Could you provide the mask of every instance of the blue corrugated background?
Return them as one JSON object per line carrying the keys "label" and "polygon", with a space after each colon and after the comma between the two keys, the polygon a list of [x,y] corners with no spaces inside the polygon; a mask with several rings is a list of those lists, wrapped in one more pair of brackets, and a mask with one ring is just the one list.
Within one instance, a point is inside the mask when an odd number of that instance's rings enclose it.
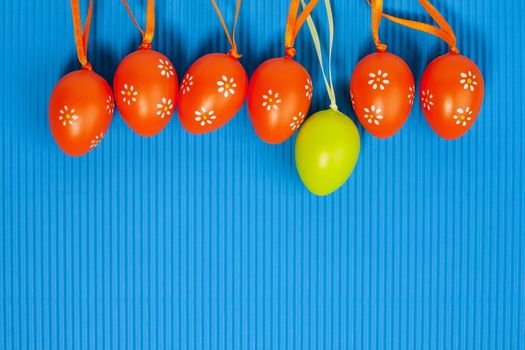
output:
{"label": "blue corrugated background", "polygon": [[[462,52],[476,61],[486,76],[486,102],[477,123],[465,138],[450,143],[440,139],[430,129],[417,105],[402,131],[390,140],[377,140],[362,130],[362,154],[352,177],[338,193],[324,199],[311,196],[302,185],[294,168],[294,139],[276,147],[261,143],[253,131],[245,109],[223,129],[206,136],[189,136],[175,118],[161,135],[147,140],[132,133],[117,114],[106,138],[94,152],[75,160],[60,153],[48,129],[47,104],[52,88],[63,74],[77,67],[68,1],[2,0],[0,6],[2,52],[0,56],[0,180],[2,195],[0,214],[0,349],[458,349],[525,349],[525,198],[524,39],[525,2],[434,0],[456,30]],[[180,76],[195,59],[207,52],[229,50],[209,0],[157,0],[157,29],[154,46],[172,59]],[[369,9],[364,0],[335,0],[336,34],[334,69],[340,108],[353,118],[346,89],[353,68],[360,57],[373,50],[369,27]],[[265,59],[281,54],[288,0],[244,1],[239,30],[240,49],[249,74]],[[139,36],[120,1],[96,1],[90,53],[94,67],[110,81],[120,59],[139,44]],[[384,22],[383,38],[391,50],[406,59],[418,81],[427,62],[447,50],[439,40]],[[306,29],[297,40],[298,58],[312,72],[317,89],[312,111],[328,106],[310,38]],[[387,10],[428,20],[415,0],[387,0]],[[232,21],[234,0],[220,0],[228,21]],[[326,22],[322,4],[314,15],[325,34]],[[130,1],[142,22],[146,1]]]}

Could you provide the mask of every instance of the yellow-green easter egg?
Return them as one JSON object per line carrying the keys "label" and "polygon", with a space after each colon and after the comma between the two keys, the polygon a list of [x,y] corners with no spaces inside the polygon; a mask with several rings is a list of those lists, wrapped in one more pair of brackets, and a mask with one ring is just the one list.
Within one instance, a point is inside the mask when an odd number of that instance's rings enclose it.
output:
{"label": "yellow-green easter egg", "polygon": [[295,150],[296,165],[300,178],[309,191],[320,196],[331,194],[343,185],[351,175],[357,162],[360,150],[360,137],[357,128],[351,119],[338,111],[330,109],[317,112],[307,119],[299,131],[296,141]]}

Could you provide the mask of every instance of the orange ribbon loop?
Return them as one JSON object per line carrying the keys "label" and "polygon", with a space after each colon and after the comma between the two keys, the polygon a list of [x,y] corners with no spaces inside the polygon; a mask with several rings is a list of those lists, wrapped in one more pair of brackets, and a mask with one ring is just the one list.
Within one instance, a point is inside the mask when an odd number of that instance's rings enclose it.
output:
{"label": "orange ribbon loop", "polygon": [[122,1],[126,8],[133,22],[142,34],[143,40],[142,45],[141,43],[140,48],[146,49],[150,49],[154,34],[155,26],[154,0],[148,0],[147,4],[146,17],[146,30],[144,31],[138,23],[133,14],[126,0],[122,0]]}
{"label": "orange ribbon loop", "polygon": [[[423,7],[437,24],[438,27],[425,23],[396,17],[382,12],[382,0],[372,0],[372,4],[369,0],[367,0],[372,7],[372,11],[374,12],[374,7],[381,6],[381,15],[391,21],[409,28],[424,32],[435,36],[445,41],[449,46],[452,53],[460,53],[456,46],[457,40],[454,32],[450,25],[434,6],[427,0],[418,0]],[[376,3],[381,3],[380,6]]]}
{"label": "orange ribbon loop", "polygon": [[379,28],[381,20],[383,13],[383,0],[373,0],[369,3],[372,9],[372,34],[376,47],[379,52],[383,52],[387,50],[387,45],[383,44],[380,40],[379,35]]}
{"label": "orange ribbon loop", "polygon": [[230,56],[238,60],[242,56],[238,52],[237,48],[236,37],[235,38],[237,25],[241,6],[241,0],[237,0],[237,2],[234,22],[232,31],[231,35],[230,33],[224,19],[216,2],[216,0],[211,0],[214,7],[216,11],[220,21],[223,27],[224,31],[231,46],[231,50],[228,53]]}
{"label": "orange ribbon loop", "polygon": [[294,46],[295,41],[298,34],[302,26],[317,4],[319,0],[311,0],[304,8],[301,14],[297,17],[298,11],[299,13],[300,0],[291,0],[288,16],[285,37],[285,43],[286,55],[289,57],[294,57],[296,53]]}
{"label": "orange ribbon loop", "polygon": [[75,40],[78,59],[81,64],[83,69],[91,71],[92,67],[87,58],[88,42],[89,35],[92,17],[92,0],[90,0],[88,8],[88,12],[84,26],[84,29],[82,29],[79,0],[71,0],[71,5]]}

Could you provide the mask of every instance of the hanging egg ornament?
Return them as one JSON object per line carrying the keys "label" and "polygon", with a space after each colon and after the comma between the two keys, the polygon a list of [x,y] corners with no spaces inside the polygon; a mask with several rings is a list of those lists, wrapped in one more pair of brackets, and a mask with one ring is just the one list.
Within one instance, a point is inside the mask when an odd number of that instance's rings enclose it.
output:
{"label": "hanging egg ornament", "polygon": [[324,196],[332,193],[342,186],[348,179],[352,173],[358,160],[360,149],[360,137],[357,128],[350,118],[336,110],[328,109],[316,113],[309,117],[300,129],[297,136],[295,150],[296,167],[302,181],[309,191],[319,196]]}
{"label": "hanging egg ornament", "polygon": [[228,54],[216,53],[208,54],[200,58],[192,64],[184,76],[179,90],[179,115],[182,126],[189,132],[193,134],[203,134],[211,132],[220,128],[230,121],[240,110],[246,98],[248,83],[248,78],[245,70],[238,60],[241,56],[237,50],[235,34],[241,1],[237,1],[235,18],[232,33],[230,33],[215,0],[211,0],[232,48]]}
{"label": "hanging egg ornament", "polygon": [[[348,179],[352,173],[358,160],[360,149],[360,137],[356,126],[350,118],[338,111],[335,91],[331,74],[331,61],[327,70],[324,68],[319,36],[313,20],[309,16],[308,23],[318,57],[330,102],[330,109],[317,112],[308,118],[299,130],[296,141],[295,150],[295,158],[297,171],[302,181],[309,191],[319,196],[329,195],[341,187]],[[333,20],[330,0],[325,0],[328,23],[330,29],[329,33],[328,57],[332,57],[333,32]],[[329,78],[325,75],[328,70]]]}
{"label": "hanging egg ornament", "polygon": [[427,120],[432,129],[441,137],[448,140],[456,139],[464,135],[474,124],[482,107],[484,95],[484,81],[481,71],[473,61],[462,55],[452,52],[437,58],[428,65],[422,77],[420,87],[420,104]]}
{"label": "hanging egg ornament", "polygon": [[154,10],[154,0],[148,0],[147,7],[146,31],[142,30],[135,19],[126,0],[122,0],[131,18],[142,34],[144,40],[138,50],[128,55],[122,60],[117,68],[114,78],[113,87],[117,106],[125,122],[133,131],[142,136],[154,136],[164,129],[173,116],[177,101],[178,79],[174,66],[168,58],[162,54],[151,49],[151,43],[153,38],[155,25]]}
{"label": "hanging egg ornament", "polygon": [[144,136],[154,136],[164,129],[172,117],[176,104],[178,80],[174,67],[168,58],[160,53],[148,48],[141,48],[127,56],[121,61],[116,71],[113,85],[117,106],[124,120],[129,127],[138,134]]}
{"label": "hanging egg ornament", "polygon": [[292,57],[286,57],[270,59],[260,65],[252,75],[248,92],[248,105],[251,121],[257,135],[264,141],[270,144],[279,144],[289,139],[302,123],[309,110],[313,90],[311,77],[302,65],[294,61]]}
{"label": "hanging egg ornament", "polygon": [[300,1],[296,0],[291,0],[286,29],[285,39],[286,57],[270,59],[262,63],[253,73],[248,90],[248,104],[249,114],[256,134],[264,141],[270,144],[279,144],[289,139],[300,126],[307,114],[310,106],[313,91],[312,80],[306,69],[293,59],[296,53],[294,43],[301,27],[317,4],[318,0],[310,0],[308,4],[303,4],[303,10],[298,16]]}
{"label": "hanging egg ornament", "polygon": [[412,20],[405,19],[382,13],[382,0],[371,0],[374,33],[376,42],[378,44],[377,27],[382,16],[393,22],[409,28],[427,33],[437,37],[446,42],[450,48],[450,52],[437,58],[428,65],[423,74],[420,85],[420,104],[427,120],[433,130],[441,137],[448,140],[456,139],[462,136],[473,126],[480,112],[484,97],[484,81],[481,71],[473,61],[459,53],[456,45],[457,41],[454,31],[448,22],[428,0],[419,0],[419,2],[437,24],[436,26]]}
{"label": "hanging egg ornament", "polygon": [[363,58],[357,65],[353,73],[350,84],[350,93],[353,108],[360,122],[366,130],[376,137],[381,138],[389,138],[398,132],[407,120],[413,106],[415,93],[414,79],[410,69],[403,59],[396,55],[387,52],[387,46],[379,39],[379,29],[383,11],[383,0],[371,0],[370,4],[372,8],[372,35],[377,51]]}
{"label": "hanging egg ornament", "polygon": [[414,79],[411,71],[407,64],[399,56],[383,51],[378,51],[363,58],[357,65],[351,78],[350,91],[354,110],[360,122],[366,130],[376,137],[381,138],[389,138],[398,132],[407,120],[413,105],[415,93]]}
{"label": "hanging egg ornament", "polygon": [[106,133],[110,125],[114,111],[114,101],[110,86],[100,75],[88,70],[78,70],[68,74],[59,81],[52,92],[49,105],[49,122],[52,134],[56,142],[63,152],[71,156],[80,156],[94,149],[100,142]]}
{"label": "hanging egg ornament", "polygon": [[80,156],[92,150],[99,144],[109,128],[114,112],[114,98],[110,87],[106,80],[94,72],[91,65],[87,59],[87,44],[92,14],[92,1],[89,2],[88,13],[83,33],[80,17],[80,8],[78,0],[72,0],[71,5],[75,38],[78,58],[83,68],[70,73],[61,78],[54,88],[51,94],[48,110],[49,125],[54,139],[61,150],[71,156]]}

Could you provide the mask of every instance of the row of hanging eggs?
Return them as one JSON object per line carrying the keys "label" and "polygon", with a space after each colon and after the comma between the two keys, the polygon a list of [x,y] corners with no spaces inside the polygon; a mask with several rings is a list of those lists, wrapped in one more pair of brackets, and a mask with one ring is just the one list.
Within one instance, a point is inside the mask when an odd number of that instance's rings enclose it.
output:
{"label": "row of hanging eggs", "polygon": [[[266,61],[256,69],[249,85],[246,72],[235,55],[216,53],[205,55],[192,64],[183,78],[179,90],[177,75],[171,62],[166,56],[149,48],[141,48],[123,59],[117,69],[114,80],[114,98],[108,85],[100,76],[90,70],[81,70],[66,75],[59,83],[53,93],[50,105],[50,124],[57,143],[65,153],[74,156],[85,154],[98,144],[109,127],[115,103],[128,126],[141,136],[153,136],[160,132],[170,120],[178,103],[181,125],[192,134],[208,133],[222,127],[238,113],[248,95],[249,113],[256,133],[265,142],[276,144],[286,141],[299,128],[308,112],[313,91],[312,80],[304,67],[295,61],[291,55]],[[377,52],[367,56],[358,63],[351,78],[350,91],[353,108],[361,124],[374,136],[384,138],[392,136],[402,127],[411,111],[416,94],[413,76],[408,66],[399,56],[386,52]],[[432,128],[444,139],[454,139],[463,135],[475,122],[483,100],[484,83],[480,69],[469,59],[454,52],[435,59],[426,69],[421,80],[420,99],[423,111]],[[68,102],[63,102],[66,94]]]}
{"label": "row of hanging eggs", "polygon": [[[59,81],[52,94],[49,110],[51,130],[60,148],[66,153],[73,156],[83,155],[98,145],[109,127],[116,104],[128,126],[142,136],[152,136],[158,133],[168,124],[178,103],[181,124],[189,133],[200,134],[211,132],[223,126],[237,114],[247,97],[250,117],[257,135],[267,143],[276,144],[287,141],[302,124],[308,112],[313,91],[312,80],[305,68],[294,60],[295,50],[292,46],[287,48],[285,57],[270,59],[256,69],[249,84],[247,74],[238,60],[240,56],[234,47],[228,55],[216,53],[203,56],[192,65],[184,76],[180,87],[175,69],[167,57],[151,49],[151,41],[145,39],[139,49],[125,57],[117,68],[114,80],[113,93],[105,80],[93,72],[90,64],[83,64],[83,69],[69,74]],[[351,80],[350,93],[353,107],[359,120],[370,133],[381,138],[392,136],[402,127],[410,112],[415,96],[414,80],[409,68],[402,59],[379,48],[377,52],[366,57],[357,65]],[[483,81],[480,71],[473,62],[454,51],[431,62],[421,81],[421,104],[432,128],[443,138],[450,139],[460,137],[471,127],[479,112],[483,97]],[[308,149],[307,161],[296,159],[302,180],[312,192],[322,195],[329,194],[341,186],[350,175],[355,165],[359,151],[359,136],[355,127],[340,135],[357,135],[349,145],[342,139],[336,142],[331,138],[336,130],[327,126],[346,127],[339,119],[351,120],[337,111],[327,110],[312,116],[310,125],[319,124],[303,133],[309,137],[298,137],[296,148]],[[327,155],[338,153],[343,149],[348,151],[343,160],[330,156],[333,167],[326,164]],[[306,171],[299,163],[308,165]]]}
{"label": "row of hanging eggs", "polygon": [[[408,66],[399,56],[381,50],[365,57],[357,65],[352,76],[350,86],[350,92],[353,108],[359,120],[366,130],[378,138],[389,138],[399,131],[406,121],[410,113],[416,97],[416,91],[413,76]],[[424,114],[432,129],[441,137],[448,140],[456,139],[462,136],[472,127],[480,111],[484,95],[484,82],[481,72],[474,62],[466,57],[455,52],[451,52],[437,58],[428,65],[423,74],[420,84],[420,103]]]}
{"label": "row of hanging eggs", "polygon": [[52,133],[59,147],[68,155],[80,156],[92,150],[101,140],[109,127],[116,105],[127,125],[138,134],[144,136],[153,136],[161,132],[171,119],[177,106],[181,123],[185,130],[193,134],[209,133],[223,126],[238,113],[247,97],[250,114],[255,130],[262,140],[274,144],[285,142],[300,126],[308,111],[313,91],[311,79],[305,68],[290,57],[275,58],[264,63],[255,72],[249,86],[247,75],[236,54],[213,53],[203,56],[190,66],[179,87],[177,74],[171,61],[164,55],[150,48],[142,47],[125,57],[118,66],[114,78],[113,93],[105,80],[89,68],[70,73],[59,81],[52,93],[49,109],[49,119]]}

